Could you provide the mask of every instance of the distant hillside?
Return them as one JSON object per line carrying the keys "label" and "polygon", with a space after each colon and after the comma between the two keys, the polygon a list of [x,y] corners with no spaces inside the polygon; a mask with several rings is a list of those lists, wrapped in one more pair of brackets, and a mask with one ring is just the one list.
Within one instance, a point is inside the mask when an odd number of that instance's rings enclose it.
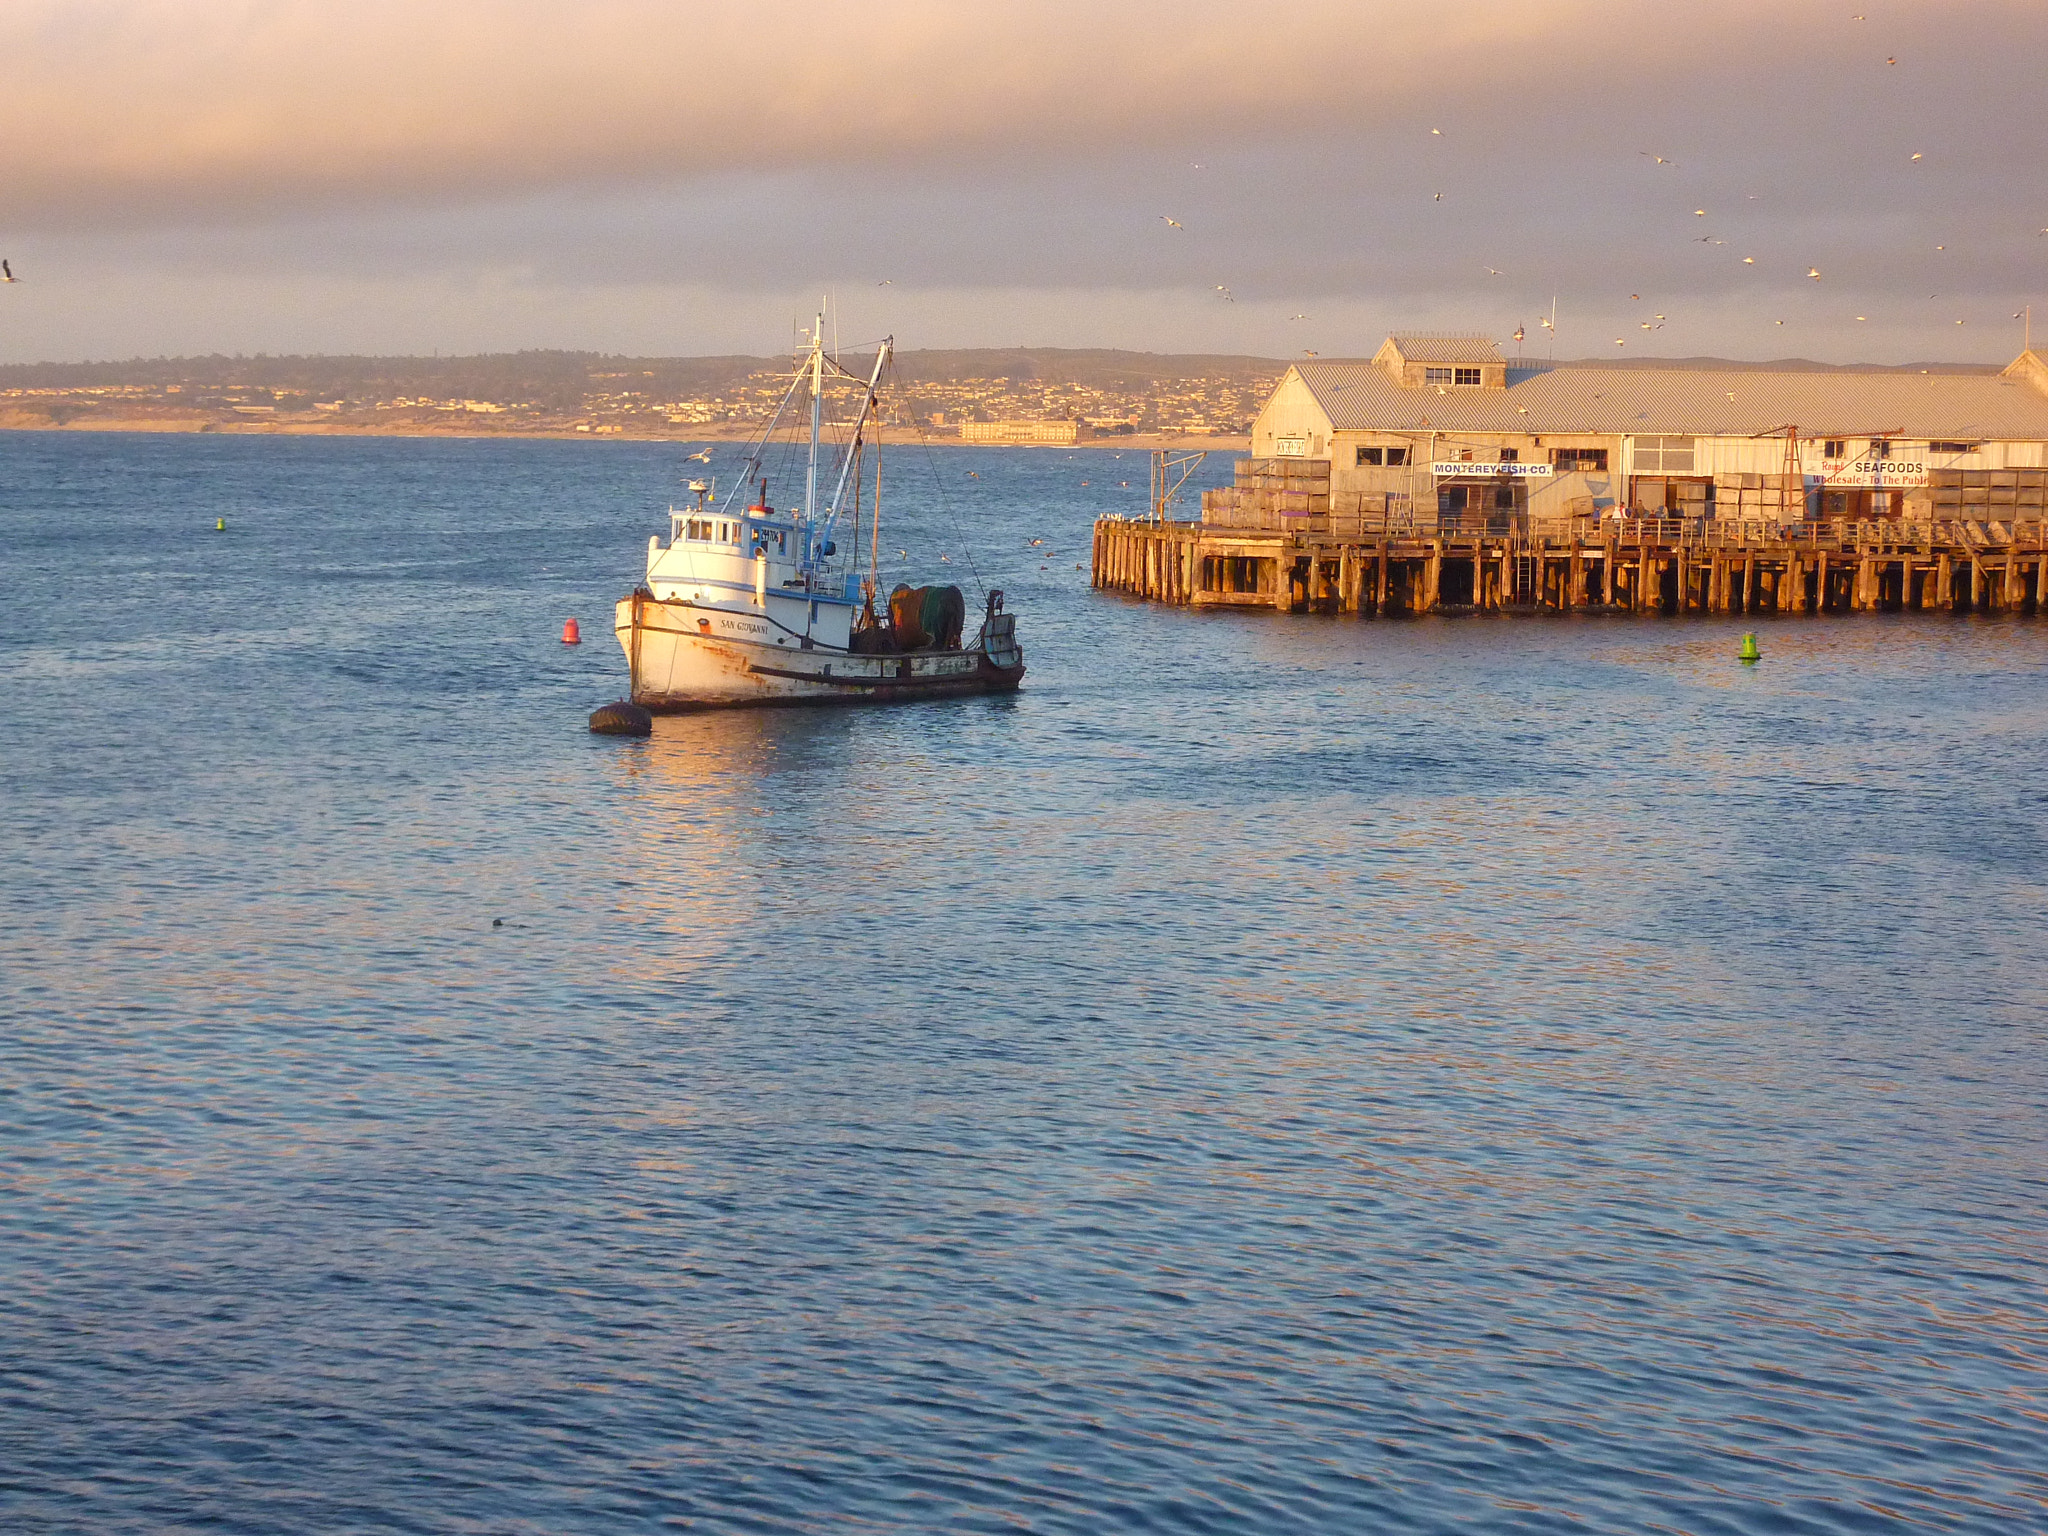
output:
{"label": "distant hillside", "polygon": [[[324,398],[377,398],[398,395],[529,401],[548,409],[573,410],[594,393],[631,390],[674,399],[733,389],[753,375],[788,371],[788,359],[739,355],[677,358],[628,357],[587,352],[526,351],[454,357],[282,356],[222,356],[0,365],[0,389],[84,389],[126,386],[209,385],[222,388],[303,391]],[[1069,384],[1116,392],[1142,391],[1162,382],[1199,379],[1254,387],[1274,380],[1289,360],[1244,355],[1147,353],[1107,349],[987,348],[903,351],[896,362],[899,381],[910,385],[977,380]],[[1714,358],[1597,358],[1575,360],[1571,366],[1617,369],[1680,368],[1785,371],[1897,371],[1981,374],[1998,372],[1998,365],[1942,363],[1836,365],[1795,358],[1760,362]],[[1555,366],[1547,360],[1522,359],[1517,366],[1533,369]]]}
{"label": "distant hillside", "polygon": [[[789,370],[788,359],[746,356],[643,358],[580,352],[528,351],[458,357],[228,356],[0,365],[0,388],[72,389],[203,384],[232,388],[310,391],[325,398],[418,395],[527,400],[565,410],[605,387],[681,397],[733,387],[753,374]],[[908,351],[897,354],[897,373],[905,384],[996,378],[1077,384],[1104,389],[1139,389],[1155,381],[1198,378],[1243,381],[1274,378],[1286,365],[1280,360],[1212,354],[1156,354],[1094,349],[1010,348]]]}

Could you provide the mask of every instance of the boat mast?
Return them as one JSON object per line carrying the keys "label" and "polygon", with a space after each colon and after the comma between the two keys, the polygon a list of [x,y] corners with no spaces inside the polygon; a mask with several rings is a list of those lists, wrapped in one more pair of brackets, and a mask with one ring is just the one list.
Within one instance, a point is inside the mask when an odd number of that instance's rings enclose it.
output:
{"label": "boat mast", "polygon": [[[835,524],[840,513],[849,475],[855,472],[853,459],[861,442],[870,415],[877,403],[876,397],[880,379],[893,353],[893,336],[884,338],[879,348],[860,409],[853,423],[852,442],[847,461],[842,467],[828,514],[830,523]],[[840,367],[839,372],[855,378]]]}
{"label": "boat mast", "polygon": [[818,458],[821,433],[824,354],[822,341],[824,314],[824,300],[821,305],[812,334],[811,371],[811,431],[806,486],[805,512],[807,525],[815,529],[818,510]]}

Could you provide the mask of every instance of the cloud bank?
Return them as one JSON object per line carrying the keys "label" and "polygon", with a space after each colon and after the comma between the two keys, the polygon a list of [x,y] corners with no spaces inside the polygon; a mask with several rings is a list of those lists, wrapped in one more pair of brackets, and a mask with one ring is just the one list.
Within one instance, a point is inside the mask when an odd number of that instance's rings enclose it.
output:
{"label": "cloud bank", "polygon": [[[2048,55],[2048,5],[1991,0],[1906,5],[1610,0],[1303,0],[1283,11],[1197,0],[757,3],[318,0],[15,0],[1,73],[0,240],[39,281],[9,291],[0,354],[69,355],[147,347],[393,346],[392,316],[430,315],[475,345],[573,344],[578,324],[690,345],[658,300],[756,317],[826,284],[886,297],[957,344],[1042,340],[1277,352],[1367,345],[1371,335],[1301,333],[1331,315],[1511,328],[1557,295],[1576,318],[1578,351],[1612,346],[1767,355],[1998,355],[1986,326],[2047,287],[2048,128],[2037,62]],[[703,347],[750,349],[706,319]]]}

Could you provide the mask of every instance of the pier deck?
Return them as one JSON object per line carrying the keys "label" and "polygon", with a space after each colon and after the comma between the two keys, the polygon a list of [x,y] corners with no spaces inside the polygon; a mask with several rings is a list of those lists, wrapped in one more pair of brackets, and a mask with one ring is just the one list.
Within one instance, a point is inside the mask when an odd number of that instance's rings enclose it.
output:
{"label": "pier deck", "polygon": [[1354,528],[1343,531],[1246,529],[1196,522],[1102,519],[1094,525],[1092,585],[1180,607],[1247,607],[1376,615],[1528,608],[1596,608],[1642,613],[1833,613],[1884,610],[2048,613],[2048,558],[2042,521],[1736,523],[1678,519],[1574,520],[1573,526],[1500,530]]}

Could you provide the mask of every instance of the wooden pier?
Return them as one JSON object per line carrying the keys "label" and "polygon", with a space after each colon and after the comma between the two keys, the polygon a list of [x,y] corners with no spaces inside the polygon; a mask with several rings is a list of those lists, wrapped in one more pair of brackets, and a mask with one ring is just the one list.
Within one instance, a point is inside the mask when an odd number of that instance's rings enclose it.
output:
{"label": "wooden pier", "polygon": [[2048,557],[2042,521],[1810,522],[1792,524],[1647,519],[1573,519],[1568,526],[1491,530],[1360,528],[1343,534],[1224,527],[1198,522],[1103,519],[1093,529],[1092,585],[1171,605],[1376,615],[1535,609],[1717,614],[1906,611],[2048,612]]}

